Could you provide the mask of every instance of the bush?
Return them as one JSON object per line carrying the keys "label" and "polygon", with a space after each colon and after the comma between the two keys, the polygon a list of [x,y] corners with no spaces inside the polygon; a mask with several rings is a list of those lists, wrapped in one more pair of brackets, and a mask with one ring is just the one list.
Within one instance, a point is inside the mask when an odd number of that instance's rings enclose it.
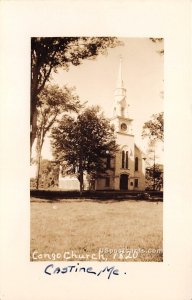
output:
{"label": "bush", "polygon": [[[51,188],[58,187],[59,173],[59,165],[54,162],[47,160],[42,160],[41,163],[39,178],[39,188],[42,189],[47,189]],[[32,178],[30,181],[30,188],[32,189],[36,189],[37,185],[37,180],[36,178]]]}
{"label": "bush", "polygon": [[137,198],[138,200],[142,199],[146,200],[151,199],[151,198],[150,194],[143,192],[145,193],[141,193],[137,194]]}

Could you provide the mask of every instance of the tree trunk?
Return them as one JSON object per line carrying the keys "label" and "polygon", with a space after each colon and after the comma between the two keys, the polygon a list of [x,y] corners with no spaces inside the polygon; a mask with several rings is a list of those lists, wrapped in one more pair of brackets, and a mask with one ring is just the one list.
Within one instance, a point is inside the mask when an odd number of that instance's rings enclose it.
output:
{"label": "tree trunk", "polygon": [[80,196],[82,196],[83,190],[83,171],[82,164],[82,160],[80,157],[79,166],[79,175],[80,189]]}
{"label": "tree trunk", "polygon": [[37,141],[37,174],[36,178],[37,180],[36,185],[36,189],[39,189],[39,178],[40,174],[41,160],[41,156],[42,148],[44,141],[44,137],[41,137],[41,135]]}
{"label": "tree trunk", "polygon": [[41,153],[38,153],[37,168],[36,184],[36,189],[39,189],[39,180],[40,172],[41,158]]}
{"label": "tree trunk", "polygon": [[83,190],[83,171],[81,175],[80,173],[80,181],[79,179],[80,183],[80,196],[82,196]]}
{"label": "tree trunk", "polygon": [[31,123],[30,134],[30,156],[32,156],[32,147],[36,137],[37,131],[37,110],[36,108],[33,110]]}

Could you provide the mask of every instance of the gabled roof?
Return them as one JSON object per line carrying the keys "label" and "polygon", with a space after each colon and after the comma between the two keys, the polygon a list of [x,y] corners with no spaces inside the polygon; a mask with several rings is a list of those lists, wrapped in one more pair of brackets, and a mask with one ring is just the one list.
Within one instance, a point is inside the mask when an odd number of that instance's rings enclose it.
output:
{"label": "gabled roof", "polygon": [[143,156],[145,156],[145,153],[139,148],[141,147],[138,147],[136,143],[134,143],[134,147],[135,147],[140,151]]}

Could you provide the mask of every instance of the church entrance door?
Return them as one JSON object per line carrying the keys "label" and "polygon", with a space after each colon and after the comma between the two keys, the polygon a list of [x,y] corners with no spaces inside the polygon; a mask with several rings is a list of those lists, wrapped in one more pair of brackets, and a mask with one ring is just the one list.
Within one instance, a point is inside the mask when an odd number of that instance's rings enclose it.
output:
{"label": "church entrance door", "polygon": [[121,174],[120,177],[120,190],[128,190],[128,175],[126,174]]}

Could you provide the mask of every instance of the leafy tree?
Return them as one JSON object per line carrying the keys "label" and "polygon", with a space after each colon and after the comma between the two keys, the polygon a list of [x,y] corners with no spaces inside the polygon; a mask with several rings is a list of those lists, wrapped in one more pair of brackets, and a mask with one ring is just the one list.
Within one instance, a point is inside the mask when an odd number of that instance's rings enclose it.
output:
{"label": "leafy tree", "polygon": [[38,112],[37,109],[40,97],[40,94],[44,88],[46,83],[51,79],[51,75],[53,72],[57,72],[58,68],[61,67],[67,71],[71,65],[77,66],[77,65],[81,64],[84,59],[95,59],[98,54],[103,54],[107,53],[107,49],[108,47],[112,48],[120,44],[117,38],[111,37],[66,37],[60,38],[56,37],[46,38],[35,37],[31,39],[31,116],[30,120],[31,130],[31,148],[36,137],[37,129],[37,117]]}
{"label": "leafy tree", "polygon": [[77,177],[80,183],[80,192],[82,195],[83,187],[83,175],[85,171],[89,174],[91,178],[95,178],[99,172],[99,174],[106,171],[104,160],[110,153],[111,158],[117,150],[116,140],[114,134],[114,129],[109,122],[100,111],[99,107],[92,107],[84,110],[76,119],[70,116],[67,117],[58,122],[58,126],[52,129],[52,142],[53,150],[56,160],[60,162],[63,166],[64,174],[76,174]]}
{"label": "leafy tree", "polygon": [[[56,162],[43,159],[40,166],[39,175],[39,185],[40,187],[45,189],[49,188],[53,188],[58,186],[59,172],[59,164]],[[31,179],[31,188],[36,188],[37,184],[37,179]]]}
{"label": "leafy tree", "polygon": [[159,164],[155,164],[151,167],[146,168],[146,188],[149,189],[158,190],[160,191],[163,187],[163,166]]}
{"label": "leafy tree", "polygon": [[145,137],[149,138],[149,141],[152,142],[156,140],[163,141],[164,139],[164,121],[163,112],[160,113],[152,115],[152,119],[144,123],[142,134],[142,137],[145,138]]}
{"label": "leafy tree", "polygon": [[63,89],[56,85],[47,85],[40,94],[39,100],[37,108],[38,113],[37,124],[37,147],[36,145],[37,153],[37,190],[39,186],[39,177],[41,158],[41,153],[45,137],[48,132],[53,125],[61,115],[61,114],[69,111],[78,112],[81,106],[77,95],[73,94],[75,88],[69,88],[65,85]]}

